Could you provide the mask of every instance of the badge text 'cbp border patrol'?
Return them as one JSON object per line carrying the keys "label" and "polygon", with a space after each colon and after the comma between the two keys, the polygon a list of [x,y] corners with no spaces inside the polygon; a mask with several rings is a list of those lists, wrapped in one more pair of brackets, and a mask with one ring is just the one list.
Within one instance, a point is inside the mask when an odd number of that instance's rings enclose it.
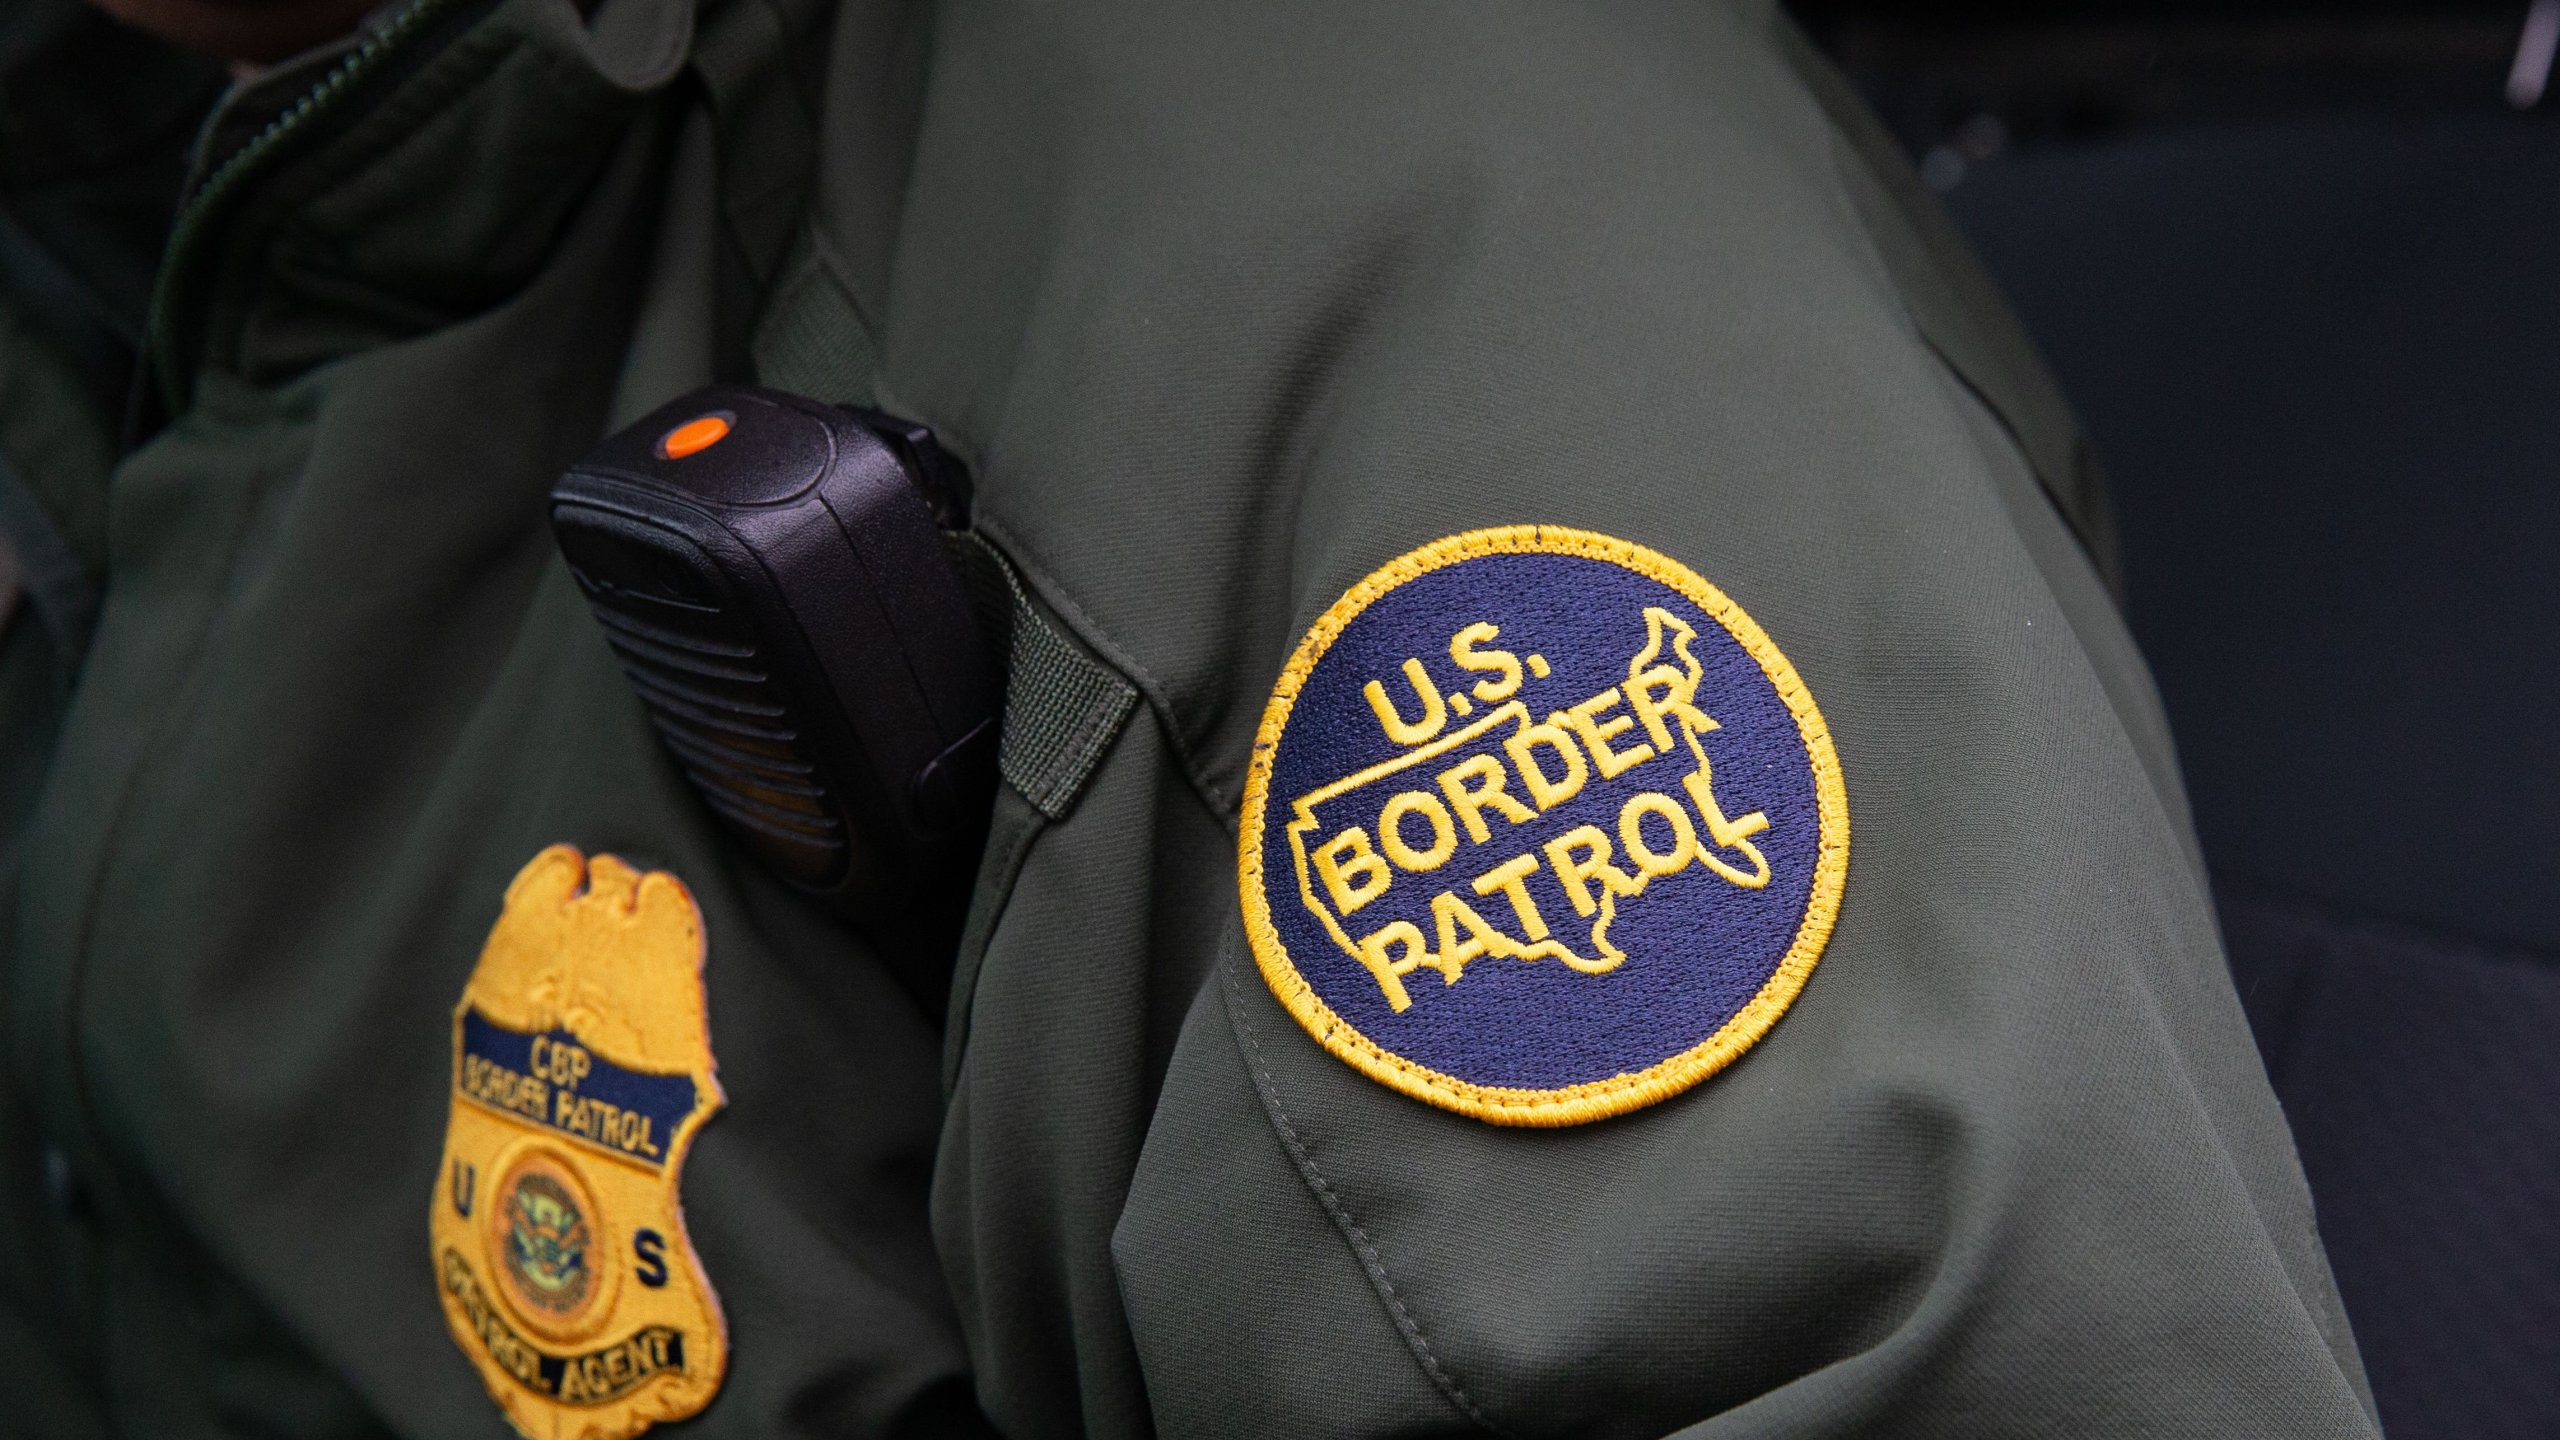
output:
{"label": "badge text 'cbp border patrol'", "polygon": [[430,1217],[435,1280],[453,1336],[515,1427],[533,1440],[629,1440],[652,1425],[697,1414],[719,1390],[728,1358],[724,1316],[683,1224],[679,1176],[694,1135],[723,1103],[712,1053],[701,972],[706,944],[693,897],[675,876],[555,844],[520,871],[453,1016],[454,1066],[447,1139]]}
{"label": "badge text 'cbp border patrol'", "polygon": [[1320,1044],[1373,1079],[1437,1106],[1499,1124],[1559,1126],[1617,1115],[1672,1096],[1719,1070],[1764,1036],[1801,990],[1830,936],[1845,882],[1850,828],[1841,771],[1822,715],[1786,656],[1737,603],[1675,559],[1613,537],[1549,525],[1470,530],[1410,551],[1360,581],[1314,623],[1284,670],[1259,728],[1243,798],[1239,869],[1246,928],[1259,968],[1277,997]]}

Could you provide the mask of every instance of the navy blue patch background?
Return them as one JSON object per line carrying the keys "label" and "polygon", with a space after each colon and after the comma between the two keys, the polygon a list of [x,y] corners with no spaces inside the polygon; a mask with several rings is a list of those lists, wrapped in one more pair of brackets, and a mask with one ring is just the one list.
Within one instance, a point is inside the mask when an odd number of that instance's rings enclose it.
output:
{"label": "navy blue patch background", "polygon": [[[1789,950],[1806,912],[1820,836],[1812,762],[1792,714],[1756,661],[1711,615],[1671,586],[1603,559],[1539,553],[1481,555],[1430,571],[1379,597],[1348,624],[1302,686],[1274,754],[1261,841],[1268,907],[1286,954],[1330,1009],[1386,1051],[1457,1079],[1490,1086],[1552,1089],[1640,1071],[1701,1044],[1757,994]],[[1361,690],[1379,679],[1409,720],[1419,709],[1401,665],[1419,658],[1445,696],[1493,676],[1459,668],[1448,655],[1450,636],[1471,622],[1492,621],[1502,633],[1478,649],[1544,655],[1553,673],[1525,679],[1518,694],[1537,721],[1625,680],[1629,660],[1646,641],[1645,606],[1676,613],[1699,632],[1692,649],[1704,668],[1696,704],[1722,726],[1704,737],[1717,797],[1728,817],[1763,810],[1771,824],[1753,838],[1773,871],[1765,889],[1744,890],[1696,863],[1622,902],[1609,936],[1629,958],[1606,975],[1585,975],[1555,961],[1478,957],[1454,986],[1426,967],[1404,976],[1411,1008],[1394,1013],[1369,970],[1340,948],[1301,901],[1287,828],[1300,795],[1402,752],[1386,735]],[[1520,934],[1509,904],[1469,890],[1472,877],[1579,824],[1595,824],[1617,844],[1619,805],[1646,788],[1686,801],[1678,782],[1694,765],[1674,728],[1675,754],[1646,761],[1611,782],[1592,775],[1576,797],[1520,826],[1488,811],[1491,839],[1479,845],[1459,831],[1457,860],[1425,877],[1397,871],[1392,891],[1347,920],[1354,939],[1392,918],[1411,918],[1431,937],[1428,896],[1450,888],[1504,933]],[[1576,915],[1543,859],[1529,886],[1554,933],[1588,956],[1589,922]],[[1382,785],[1356,821],[1375,838],[1376,804],[1397,790],[1430,786],[1424,777]],[[1307,837],[1310,852],[1332,834],[1345,797],[1318,808],[1328,827]],[[1619,750],[1644,741],[1642,727],[1616,737]],[[1647,836],[1659,848],[1669,833],[1649,821]],[[1740,854],[1718,852],[1745,871]]]}

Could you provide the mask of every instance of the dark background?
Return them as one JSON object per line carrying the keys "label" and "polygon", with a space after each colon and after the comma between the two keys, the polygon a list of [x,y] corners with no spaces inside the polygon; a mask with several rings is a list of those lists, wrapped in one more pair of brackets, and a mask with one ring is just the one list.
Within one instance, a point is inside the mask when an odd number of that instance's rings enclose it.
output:
{"label": "dark background", "polygon": [[2560,100],[2514,74],[2527,5],[1946,5],[1866,3],[1790,7],[1896,131],[2016,307],[2086,423],[2115,484],[2132,623],[2175,725],[2237,981],[2297,1140],[2388,1433],[2398,1438],[2560,1436]]}

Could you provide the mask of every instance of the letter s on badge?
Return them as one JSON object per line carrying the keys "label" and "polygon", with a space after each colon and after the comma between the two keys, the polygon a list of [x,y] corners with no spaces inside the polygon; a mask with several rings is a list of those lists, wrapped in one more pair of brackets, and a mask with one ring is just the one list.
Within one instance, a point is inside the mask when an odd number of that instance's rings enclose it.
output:
{"label": "letter s on badge", "polygon": [[695,1415],[719,1390],[728,1347],[722,1310],[683,1227],[679,1172],[695,1133],[723,1103],[706,1023],[703,928],[693,899],[677,878],[558,844],[539,853],[509,885],[502,912],[454,1013],[454,1083],[443,1162],[432,1200],[431,1246],[437,1284],[452,1333],[515,1428],[534,1440],[628,1440],[653,1424]]}
{"label": "letter s on badge", "polygon": [[1790,661],[1736,602],[1675,559],[1612,537],[1547,525],[1469,531],[1410,551],[1362,580],[1315,622],[1286,667],[1262,719],[1245,787],[1238,862],[1245,922],[1257,963],[1274,994],[1320,1044],[1368,1076],[1417,1099],[1497,1124],[1554,1126],[1614,1116],[1673,1096],[1723,1068],[1765,1035],[1805,984],[1833,928],[1845,881],[1850,828],[1843,779],[1824,719]]}

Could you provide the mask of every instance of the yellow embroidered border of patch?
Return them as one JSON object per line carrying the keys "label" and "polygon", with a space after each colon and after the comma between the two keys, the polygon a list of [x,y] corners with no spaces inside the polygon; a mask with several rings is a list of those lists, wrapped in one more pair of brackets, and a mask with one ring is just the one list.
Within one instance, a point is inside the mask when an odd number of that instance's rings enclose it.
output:
{"label": "yellow embroidered border of patch", "polygon": [[[1542,1127],[1572,1125],[1623,1114],[1678,1094],[1724,1068],[1766,1034],[1803,988],[1831,935],[1844,891],[1850,836],[1845,784],[1827,725],[1793,665],[1760,626],[1719,588],[1666,554],[1603,534],[1553,525],[1520,525],[1471,530],[1426,544],[1396,558],[1357,582],[1313,623],[1282,671],[1258,729],[1244,789],[1239,840],[1239,885],[1247,935],[1265,982],[1297,1021],[1329,1051],[1375,1081],[1435,1106],[1495,1124]],[[1559,554],[1607,561],[1658,581],[1688,597],[1719,623],[1758,664],[1793,717],[1811,765],[1820,822],[1817,858],[1809,895],[1791,946],[1753,998],[1700,1044],[1640,1071],[1553,1089],[1519,1089],[1473,1083],[1415,1063],[1382,1048],[1329,1007],[1291,961],[1275,925],[1266,891],[1263,841],[1273,762],[1298,695],[1335,640],[1372,602],[1417,576],[1471,559],[1499,554]]]}

